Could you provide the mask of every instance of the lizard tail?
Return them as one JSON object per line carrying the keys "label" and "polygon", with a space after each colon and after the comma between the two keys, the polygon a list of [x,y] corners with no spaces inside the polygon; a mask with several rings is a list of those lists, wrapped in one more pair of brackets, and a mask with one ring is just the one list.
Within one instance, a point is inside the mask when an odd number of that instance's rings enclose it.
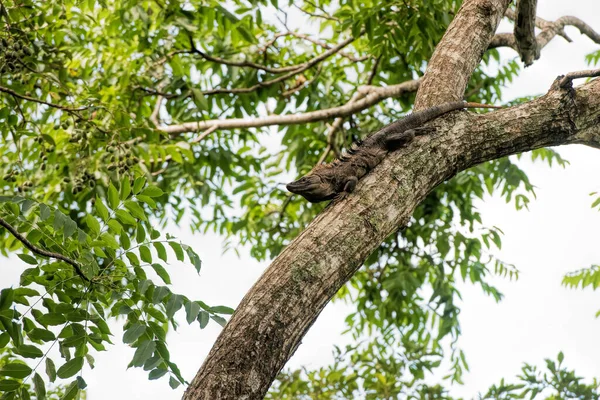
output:
{"label": "lizard tail", "polygon": [[464,104],[464,108],[492,108],[499,109],[504,107],[500,106],[485,104],[470,102],[465,102]]}

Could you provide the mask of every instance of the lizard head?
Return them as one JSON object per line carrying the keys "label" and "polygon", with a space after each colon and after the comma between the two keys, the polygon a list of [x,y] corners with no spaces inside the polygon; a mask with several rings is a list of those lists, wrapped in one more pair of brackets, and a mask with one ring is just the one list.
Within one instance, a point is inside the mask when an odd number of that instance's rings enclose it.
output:
{"label": "lizard head", "polygon": [[315,167],[310,173],[286,185],[287,190],[292,193],[301,195],[310,202],[315,203],[333,199],[337,194],[336,187],[332,179],[328,179],[328,174],[320,172],[325,172],[325,168],[319,168]]}

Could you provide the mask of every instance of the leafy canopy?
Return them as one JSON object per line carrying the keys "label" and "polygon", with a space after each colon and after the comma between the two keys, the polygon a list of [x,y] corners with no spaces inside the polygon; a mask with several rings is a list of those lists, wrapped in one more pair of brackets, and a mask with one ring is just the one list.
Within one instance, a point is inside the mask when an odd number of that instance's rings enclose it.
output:
{"label": "leafy canopy", "polygon": [[[346,104],[361,85],[390,86],[422,76],[429,58],[461,2],[453,0],[420,1],[416,0],[290,2],[191,0],[62,0],[58,1],[0,0],[0,253],[17,255],[26,266],[16,287],[4,288],[0,296],[0,348],[7,348],[0,385],[5,398],[26,398],[33,384],[37,398],[44,398],[46,382],[65,382],[60,397],[75,398],[85,386],[81,369],[94,366],[93,352],[107,350],[114,339],[106,322],[113,319],[123,324],[123,341],[134,348],[130,366],[148,370],[150,379],[167,378],[172,388],[187,382],[168,353],[167,332],[177,326],[176,315],[203,328],[212,320],[222,325],[232,309],[181,296],[171,287],[169,260],[184,261],[200,271],[201,259],[194,249],[163,232],[168,221],[188,223],[195,232],[214,231],[227,237],[227,249],[248,245],[254,258],[264,260],[276,256],[322,208],[287,194],[281,182],[307,171],[320,160],[330,160],[352,142],[409,111],[415,93],[407,92],[340,120],[335,130],[332,120],[277,126],[168,132],[168,126],[184,123],[312,112]],[[338,353],[335,365],[318,371],[284,372],[273,389],[272,396],[311,396],[316,392],[351,398],[360,390],[388,397],[410,388],[442,395],[443,388],[425,388],[421,380],[447,356],[442,340],[451,339],[449,380],[459,382],[468,364],[456,343],[459,333],[456,280],[470,281],[499,301],[502,295],[485,281],[493,272],[515,278],[519,271],[492,256],[490,250],[501,245],[501,230],[483,227],[474,203],[486,193],[498,192],[518,208],[526,207],[535,188],[512,159],[501,159],[472,168],[438,187],[416,211],[408,228],[392,236],[374,253],[336,298],[354,302],[357,310],[347,317],[348,333],[363,343]],[[497,50],[489,50],[466,89],[468,101],[500,102],[502,87],[519,72],[517,61],[501,62]],[[573,385],[576,379],[560,377],[527,380],[529,386],[549,384]],[[564,165],[565,161],[551,149],[533,151],[533,158]],[[490,390],[513,392],[524,387],[502,385]]]}

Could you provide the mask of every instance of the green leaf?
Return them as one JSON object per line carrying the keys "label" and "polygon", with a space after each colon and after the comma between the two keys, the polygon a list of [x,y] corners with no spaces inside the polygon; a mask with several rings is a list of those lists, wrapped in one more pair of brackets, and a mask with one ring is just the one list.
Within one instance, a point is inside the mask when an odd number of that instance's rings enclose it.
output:
{"label": "green leaf", "polygon": [[136,196],[139,201],[141,201],[146,204],[153,208],[156,208],[157,206],[155,201],[151,198],[147,196],[139,195]]}
{"label": "green leaf", "polygon": [[49,207],[45,204],[41,203],[39,204],[40,212],[40,217],[42,221],[46,221],[51,215],[51,211]]}
{"label": "green leaf", "polygon": [[210,308],[210,311],[214,313],[222,314],[226,314],[230,315],[233,314],[234,310],[232,308],[224,306],[215,306]]}
{"label": "green leaf", "polygon": [[66,322],[66,318],[62,314],[56,313],[47,313],[38,318],[38,322],[43,325],[46,326],[54,326],[63,324]]}
{"label": "green leaf", "polygon": [[122,180],[120,190],[120,199],[122,200],[126,200],[129,196],[131,194],[131,190],[130,181],[128,176],[125,176]]}
{"label": "green leaf", "polygon": [[136,226],[137,225],[137,221],[126,211],[122,209],[120,209],[115,212],[115,214],[120,222],[126,225]]}
{"label": "green leaf", "polygon": [[149,374],[148,380],[154,380],[158,379],[163,376],[169,371],[165,369],[153,369]]}
{"label": "green leaf", "polygon": [[78,382],[79,381],[75,380],[73,382],[69,384],[69,385],[65,391],[64,395],[59,399],[61,400],[71,400],[75,398],[79,392]]}
{"label": "green leaf", "polygon": [[14,380],[0,380],[0,392],[11,392],[17,390],[21,385],[22,384],[18,381]]}
{"label": "green leaf", "polygon": [[7,332],[3,332],[5,333],[0,334],[0,349],[2,349],[6,347],[10,340],[10,336]]}
{"label": "green leaf", "polygon": [[156,287],[153,294],[153,298],[152,300],[154,304],[157,304],[161,302],[170,292],[168,288],[164,286],[159,286],[157,287]]}
{"label": "green leaf", "polygon": [[84,219],[84,221],[88,227],[93,236],[97,236],[100,232],[101,227],[97,219],[90,215],[86,215]]}
{"label": "green leaf", "polygon": [[190,247],[188,246],[184,246],[186,252],[190,260],[194,266],[198,274],[199,274],[201,270],[202,262],[200,258],[196,252]]}
{"label": "green leaf", "polygon": [[144,186],[146,182],[146,178],[142,177],[139,177],[135,179],[133,187],[133,192],[134,194],[138,194]]}
{"label": "green leaf", "polygon": [[113,184],[112,185],[112,181],[109,185],[108,190],[108,198],[110,207],[115,211],[118,207],[120,203],[119,198],[119,194],[117,190]]}
{"label": "green leaf", "polygon": [[136,350],[133,358],[131,362],[132,366],[141,367],[146,361],[146,360],[150,358],[156,349],[156,345],[154,341],[143,341],[140,345]]}
{"label": "green leaf", "polygon": [[0,376],[9,376],[14,378],[18,378],[22,379],[30,375],[32,370],[28,365],[20,363],[8,363],[0,367]]}
{"label": "green leaf", "polygon": [[148,247],[144,245],[145,246],[140,246],[139,251],[141,260],[147,263],[152,263],[152,256],[150,251]]}
{"label": "green leaf", "polygon": [[54,231],[56,232],[60,231],[63,228],[67,218],[63,213],[58,210],[57,209],[54,213],[54,217],[53,226]]}
{"label": "green leaf", "polygon": [[47,357],[45,360],[46,367],[45,369],[50,381],[50,382],[54,382],[56,379],[56,370],[55,365],[51,358]]}
{"label": "green leaf", "polygon": [[34,329],[28,332],[27,335],[30,338],[36,340],[41,340],[47,342],[52,341],[56,339],[54,333],[48,330],[40,328],[34,328]]}
{"label": "green leaf", "polygon": [[144,242],[146,237],[146,233],[144,228],[141,224],[137,226],[136,233],[136,240],[138,243],[142,243]]}
{"label": "green leaf", "polygon": [[186,319],[189,325],[190,324],[197,319],[197,317],[200,310],[200,306],[195,302],[191,301],[185,303]]}
{"label": "green leaf", "polygon": [[139,195],[151,197],[158,197],[162,195],[163,195],[163,191],[159,188],[155,186],[149,186],[143,190]]}
{"label": "green leaf", "polygon": [[18,346],[15,350],[15,354],[16,353],[26,358],[38,358],[42,357],[44,353],[43,353],[41,349],[37,348],[36,346],[23,344],[23,345]]}
{"label": "green leaf", "polygon": [[46,398],[46,390],[44,381],[38,373],[35,373],[33,379],[34,386],[34,390],[36,395],[36,400],[42,400]]}
{"label": "green leaf", "polygon": [[126,330],[123,336],[123,343],[129,344],[133,343],[141,336],[142,336],[146,329],[146,326],[143,324],[138,322],[134,324],[131,327]]}
{"label": "green leaf", "polygon": [[95,201],[95,208],[98,214],[105,223],[109,218],[109,214],[108,210],[100,198],[96,198]]}
{"label": "green leaf", "polygon": [[57,374],[59,378],[65,379],[75,375],[82,369],[84,362],[84,357],[76,357],[68,361],[58,369]]}
{"label": "green leaf", "polygon": [[197,88],[193,88],[191,89],[192,93],[194,102],[196,106],[200,111],[209,109],[208,108],[208,103],[206,99],[206,98],[201,90]]}
{"label": "green leaf", "polygon": [[0,293],[0,310],[5,310],[10,309],[13,303],[14,295],[14,290],[11,288],[4,288]]}
{"label": "green leaf", "polygon": [[146,215],[142,207],[137,203],[133,201],[129,200],[126,200],[124,204],[125,208],[130,211],[130,212],[133,216],[142,220],[146,221],[147,219]]}
{"label": "green leaf", "polygon": [[78,386],[79,389],[82,390],[86,388],[87,387],[87,383],[85,381],[81,376],[77,376],[76,378]]}
{"label": "green leaf", "polygon": [[179,243],[170,241],[168,243],[175,253],[176,255],[177,260],[182,261],[184,261],[184,255],[182,247]]}
{"label": "green leaf", "polygon": [[171,284],[170,276],[163,266],[157,263],[150,264],[154,270],[161,279],[167,284]]}
{"label": "green leaf", "polygon": [[26,254],[18,254],[17,256],[23,261],[31,265],[37,265],[37,263],[38,263],[36,259],[30,255]]}
{"label": "green leaf", "polygon": [[197,318],[199,322],[200,328],[203,329],[206,327],[209,321],[210,316],[208,312],[204,311],[200,311]]}
{"label": "green leaf", "polygon": [[166,305],[166,312],[167,316],[169,319],[173,317],[176,312],[182,307],[183,303],[183,296],[175,294],[172,294],[168,301]]}
{"label": "green leaf", "polygon": [[153,244],[157,252],[158,256],[162,261],[167,262],[167,255],[166,250],[164,246],[161,242],[154,242]]}
{"label": "green leaf", "polygon": [[180,382],[175,379],[176,378],[170,377],[169,382],[169,384],[172,389],[176,389],[180,384]]}
{"label": "green leaf", "polygon": [[212,319],[223,327],[225,327],[225,326],[227,322],[225,319],[219,316],[215,315],[211,315],[210,318]]}

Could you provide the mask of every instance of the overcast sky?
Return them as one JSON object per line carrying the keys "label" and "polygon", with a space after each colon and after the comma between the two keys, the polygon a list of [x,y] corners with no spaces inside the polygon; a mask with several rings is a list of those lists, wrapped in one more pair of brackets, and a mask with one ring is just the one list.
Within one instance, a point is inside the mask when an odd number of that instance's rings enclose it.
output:
{"label": "overcast sky", "polygon": [[[505,233],[502,250],[496,253],[503,260],[516,265],[522,271],[519,281],[493,280],[506,297],[499,305],[484,295],[478,287],[460,285],[463,298],[460,318],[463,334],[459,343],[466,353],[471,370],[465,375],[465,386],[452,387],[453,394],[471,398],[502,378],[512,379],[519,373],[523,361],[541,365],[545,357],[555,357],[560,350],[565,353],[565,363],[587,378],[600,377],[600,321],[593,316],[600,307],[600,292],[572,290],[560,286],[564,273],[600,262],[600,213],[591,209],[590,192],[600,190],[600,152],[580,146],[559,148],[561,155],[572,163],[565,169],[525,161],[521,163],[537,190],[537,198],[527,210],[518,211],[497,197],[487,198],[479,205],[485,224],[499,226]],[[198,251],[203,261],[203,269],[199,278],[191,266],[173,262],[170,270],[174,291],[216,305],[236,306],[268,264],[255,262],[243,248],[240,259],[232,253],[222,254],[223,238],[213,235],[192,234],[185,228],[170,231]],[[88,399],[155,399],[180,398],[182,390],[172,391],[165,380],[147,381],[147,374],[139,369],[125,370],[134,350],[120,343],[122,332],[118,325],[112,324],[116,344],[107,352],[94,354],[97,368],[84,370],[84,378],[88,384]],[[597,45],[573,28],[566,28],[574,42],[569,44],[557,37],[543,50],[541,59],[523,72],[505,91],[505,100],[521,96],[544,93],[558,74],[585,68],[584,55],[598,49]],[[332,345],[348,343],[349,339],[341,335],[346,315],[352,310],[351,306],[339,303],[327,306],[289,363],[289,367],[316,367],[330,363]],[[170,354],[188,380],[192,379],[220,331],[220,327],[212,323],[202,332],[197,325],[188,326],[183,319],[180,329],[168,335]],[[600,2],[593,0],[541,0],[538,15],[550,21],[564,15],[577,15],[600,32]],[[25,267],[18,258],[0,259],[2,287],[18,282],[18,276]],[[504,21],[498,31],[511,31],[511,26]],[[508,59],[516,55],[508,50],[501,53]]]}

